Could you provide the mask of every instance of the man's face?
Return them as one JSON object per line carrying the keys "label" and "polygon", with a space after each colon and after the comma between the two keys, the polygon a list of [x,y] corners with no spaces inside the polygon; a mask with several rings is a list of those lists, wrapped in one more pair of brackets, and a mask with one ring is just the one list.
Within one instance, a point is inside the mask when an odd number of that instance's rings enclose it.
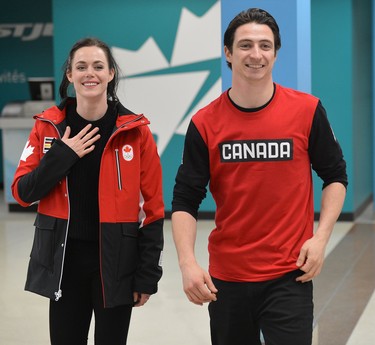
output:
{"label": "man's face", "polygon": [[232,52],[225,46],[224,49],[227,61],[232,64],[232,68],[233,78],[243,78],[249,81],[266,80],[270,79],[272,82],[272,71],[274,63],[276,59],[276,53],[274,43],[274,36],[272,30],[266,25],[252,22],[243,25],[237,28],[234,37]]}

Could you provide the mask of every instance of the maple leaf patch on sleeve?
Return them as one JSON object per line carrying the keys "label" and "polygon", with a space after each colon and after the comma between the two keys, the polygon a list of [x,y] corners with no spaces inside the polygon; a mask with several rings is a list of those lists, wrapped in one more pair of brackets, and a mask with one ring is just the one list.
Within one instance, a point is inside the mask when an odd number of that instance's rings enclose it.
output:
{"label": "maple leaf patch on sleeve", "polygon": [[27,158],[31,155],[33,154],[34,150],[35,147],[31,146],[29,141],[27,141],[24,148],[22,153],[21,156],[20,160],[26,162]]}

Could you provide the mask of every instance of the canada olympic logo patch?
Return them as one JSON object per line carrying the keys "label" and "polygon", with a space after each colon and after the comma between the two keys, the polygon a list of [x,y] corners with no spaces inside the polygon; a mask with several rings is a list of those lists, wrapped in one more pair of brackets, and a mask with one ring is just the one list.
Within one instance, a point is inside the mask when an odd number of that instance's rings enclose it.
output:
{"label": "canada olympic logo patch", "polygon": [[130,161],[132,160],[134,156],[134,152],[132,146],[128,145],[124,145],[122,148],[122,153],[123,157],[126,161]]}

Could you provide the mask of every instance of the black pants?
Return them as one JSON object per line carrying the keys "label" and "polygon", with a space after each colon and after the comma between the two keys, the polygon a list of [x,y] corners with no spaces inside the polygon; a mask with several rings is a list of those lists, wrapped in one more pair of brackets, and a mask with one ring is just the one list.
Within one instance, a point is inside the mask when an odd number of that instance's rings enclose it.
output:
{"label": "black pants", "polygon": [[213,278],[213,282],[218,290],[217,301],[209,303],[211,335],[212,345],[260,345],[260,331],[262,331],[266,345],[311,345],[312,341],[313,310],[312,291],[312,282],[305,283],[295,282],[295,278],[303,273],[298,270],[289,273],[278,279],[264,282],[248,283],[226,282]]}
{"label": "black pants", "polygon": [[67,244],[63,279],[62,284],[62,298],[58,301],[50,301],[50,336],[52,345],[87,345],[90,324],[93,312],[95,316],[95,345],[125,345],[127,338],[132,308],[132,306],[128,305],[111,308],[103,308],[103,303],[101,281],[99,271],[99,263],[98,244],[90,242],[74,240],[69,240]]}

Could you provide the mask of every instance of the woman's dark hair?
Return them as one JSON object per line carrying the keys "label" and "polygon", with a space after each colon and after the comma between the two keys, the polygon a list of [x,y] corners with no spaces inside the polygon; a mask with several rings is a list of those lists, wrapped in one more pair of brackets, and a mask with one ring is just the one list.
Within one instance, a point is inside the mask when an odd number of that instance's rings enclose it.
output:
{"label": "woman's dark hair", "polygon": [[[275,19],[267,11],[257,8],[251,8],[241,12],[236,16],[232,20],[229,24],[224,34],[224,45],[232,54],[235,33],[238,27],[242,26],[242,25],[254,22],[254,23],[267,25],[272,30],[274,37],[275,50],[275,54],[281,47],[281,39],[278,25]],[[228,67],[231,68],[231,63],[227,62]]]}
{"label": "woman's dark hair", "polygon": [[109,68],[114,70],[114,75],[113,79],[109,83],[107,89],[107,98],[113,100],[119,100],[116,93],[119,80],[119,75],[120,69],[116,62],[108,45],[102,41],[96,38],[92,37],[87,37],[89,38],[84,38],[76,42],[71,49],[68,57],[63,66],[63,78],[60,84],[59,93],[62,100],[68,97],[68,90],[70,83],[68,79],[66,74],[71,71],[72,67],[72,61],[77,50],[84,47],[88,47],[95,46],[103,50],[108,60]]}

